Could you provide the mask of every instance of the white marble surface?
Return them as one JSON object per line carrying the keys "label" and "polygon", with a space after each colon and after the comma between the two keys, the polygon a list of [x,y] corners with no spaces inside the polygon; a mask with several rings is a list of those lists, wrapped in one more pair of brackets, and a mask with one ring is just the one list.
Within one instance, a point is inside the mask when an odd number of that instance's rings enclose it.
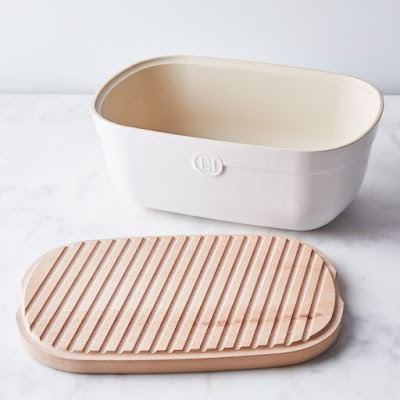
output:
{"label": "white marble surface", "polygon": [[357,197],[345,212],[329,225],[311,232],[289,232],[321,249],[336,264],[346,304],[343,329],[337,342],[328,352],[314,360],[301,365],[276,369],[232,372],[157,375],[103,376],[69,374],[48,368],[33,360],[24,350],[20,341],[14,316],[18,301],[21,277],[34,259],[55,246],[81,239],[157,234],[208,233],[234,232],[238,233],[281,232],[276,230],[227,223],[143,209],[124,200],[114,190],[106,173],[100,147],[89,112],[90,95],[1,95],[0,100],[0,259],[2,275],[0,281],[1,320],[0,341],[0,399],[117,399],[145,397],[149,399],[219,399],[229,395],[231,399],[251,398],[308,399],[400,399],[400,97],[387,97],[385,112],[373,150],[365,182]]}

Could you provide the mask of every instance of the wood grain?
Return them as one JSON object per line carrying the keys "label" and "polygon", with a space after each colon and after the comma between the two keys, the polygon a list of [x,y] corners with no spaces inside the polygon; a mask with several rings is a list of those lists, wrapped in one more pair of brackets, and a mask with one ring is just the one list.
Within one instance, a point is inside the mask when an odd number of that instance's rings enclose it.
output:
{"label": "wood grain", "polygon": [[50,251],[35,262],[23,280],[23,298],[17,314],[18,325],[28,350],[35,358],[52,367],[75,372],[108,372],[113,373],[196,371],[268,367],[298,363],[316,356],[331,345],[339,332],[343,310],[343,303],[339,292],[334,268],[324,255],[311,246],[293,239],[267,235],[207,235],[193,236],[143,237],[79,242]]}

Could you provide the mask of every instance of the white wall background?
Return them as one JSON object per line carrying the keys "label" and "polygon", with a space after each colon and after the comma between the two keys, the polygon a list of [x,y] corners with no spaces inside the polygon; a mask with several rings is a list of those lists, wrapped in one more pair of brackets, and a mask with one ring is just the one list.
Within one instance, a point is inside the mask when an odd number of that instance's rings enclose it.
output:
{"label": "white wall background", "polygon": [[386,94],[400,94],[400,0],[241,0],[159,0],[70,0],[61,2],[56,0],[0,0],[0,93],[91,93],[110,75],[127,65],[144,58],[168,54],[192,54],[254,60],[341,72],[361,77],[376,85]]}

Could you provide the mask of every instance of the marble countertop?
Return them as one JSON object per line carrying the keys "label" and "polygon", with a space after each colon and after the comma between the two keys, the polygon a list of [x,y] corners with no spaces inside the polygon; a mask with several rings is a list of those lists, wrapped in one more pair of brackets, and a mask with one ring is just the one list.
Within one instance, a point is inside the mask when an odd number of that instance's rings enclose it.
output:
{"label": "marble countertop", "polygon": [[[358,195],[345,212],[327,226],[311,232],[289,232],[222,222],[144,209],[125,200],[114,189],[106,173],[100,146],[90,115],[90,95],[0,95],[0,232],[2,277],[0,281],[1,320],[0,399],[108,399],[112,398],[183,399],[259,398],[300,399],[400,399],[400,96],[386,97],[385,111],[373,149],[366,178]],[[346,306],[342,332],[333,347],[316,359],[297,366],[251,371],[155,375],[77,375],[53,370],[32,359],[24,350],[16,327],[15,314],[21,290],[20,281],[25,271],[38,256],[50,249],[69,242],[85,239],[142,235],[220,233],[263,233],[290,234],[315,245],[329,257],[337,268]]]}

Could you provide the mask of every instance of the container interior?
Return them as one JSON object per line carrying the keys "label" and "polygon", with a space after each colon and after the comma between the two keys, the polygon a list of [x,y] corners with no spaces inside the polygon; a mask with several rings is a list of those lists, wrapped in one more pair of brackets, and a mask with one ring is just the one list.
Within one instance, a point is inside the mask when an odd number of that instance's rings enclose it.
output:
{"label": "container interior", "polygon": [[382,108],[382,99],[379,91],[367,83],[355,78],[331,73],[257,63],[223,62],[184,62],[164,59],[162,64],[155,63],[139,68],[131,67],[106,85],[101,103],[95,107],[102,117],[117,124],[161,132],[223,141],[234,142],[300,151],[312,151],[327,150],[344,146],[353,142],[369,131],[379,118]]}

